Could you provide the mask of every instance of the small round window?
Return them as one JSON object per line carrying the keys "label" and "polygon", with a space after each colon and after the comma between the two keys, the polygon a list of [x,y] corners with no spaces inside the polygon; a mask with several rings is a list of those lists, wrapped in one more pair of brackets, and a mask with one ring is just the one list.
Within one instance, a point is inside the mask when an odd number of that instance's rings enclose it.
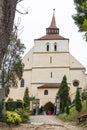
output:
{"label": "small round window", "polygon": [[79,80],[78,82],[77,80],[73,82],[73,86],[78,87],[79,85]]}

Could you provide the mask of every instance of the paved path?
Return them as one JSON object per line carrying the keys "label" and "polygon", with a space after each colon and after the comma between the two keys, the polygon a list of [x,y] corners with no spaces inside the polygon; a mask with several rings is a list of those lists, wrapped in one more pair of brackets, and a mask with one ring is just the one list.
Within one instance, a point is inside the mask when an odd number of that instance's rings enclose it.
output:
{"label": "paved path", "polygon": [[[64,122],[59,119],[55,116],[40,115],[36,116],[30,116],[30,121],[32,125],[36,126],[41,126],[45,129],[40,129],[43,130],[49,130],[47,129],[52,130],[87,130],[74,125],[72,122],[72,124],[68,122],[69,123],[65,122]],[[39,130],[39,127],[38,128],[37,130]]]}

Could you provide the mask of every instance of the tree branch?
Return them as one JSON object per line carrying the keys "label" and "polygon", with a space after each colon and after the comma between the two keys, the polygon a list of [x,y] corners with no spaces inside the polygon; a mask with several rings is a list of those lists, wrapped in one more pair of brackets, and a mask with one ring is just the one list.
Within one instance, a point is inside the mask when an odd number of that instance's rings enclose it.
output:
{"label": "tree branch", "polygon": [[29,14],[28,13],[28,11],[27,11],[24,13],[16,9],[17,12],[23,15]]}

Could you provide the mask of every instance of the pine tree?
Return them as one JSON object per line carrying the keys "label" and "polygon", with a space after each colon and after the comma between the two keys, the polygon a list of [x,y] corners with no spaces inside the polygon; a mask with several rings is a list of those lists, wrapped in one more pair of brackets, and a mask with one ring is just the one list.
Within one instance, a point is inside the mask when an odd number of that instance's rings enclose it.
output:
{"label": "pine tree", "polygon": [[75,102],[75,106],[77,111],[80,112],[82,110],[82,106],[81,101],[79,88],[78,87],[76,91]]}
{"label": "pine tree", "polygon": [[67,82],[67,79],[65,75],[64,75],[63,79],[59,87],[59,90],[57,94],[57,98],[59,95],[60,101],[60,108],[63,113],[65,108],[66,107],[69,94],[69,90]]}
{"label": "pine tree", "polygon": [[29,110],[30,104],[29,95],[28,86],[25,90],[25,91],[23,99],[25,108],[28,108]]}

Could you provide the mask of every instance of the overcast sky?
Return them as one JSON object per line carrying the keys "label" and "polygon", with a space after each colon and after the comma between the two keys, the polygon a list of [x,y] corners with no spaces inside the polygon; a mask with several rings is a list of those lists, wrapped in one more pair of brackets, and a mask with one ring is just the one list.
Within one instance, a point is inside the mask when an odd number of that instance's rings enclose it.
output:
{"label": "overcast sky", "polygon": [[22,20],[20,20],[19,32],[19,36],[21,39],[22,43],[24,43],[26,47],[25,53],[27,53],[34,45],[34,39],[40,38],[42,36],[46,34],[46,28],[50,25],[53,14],[53,8],[55,8],[55,14],[56,24],[57,26],[60,30],[60,35],[66,38],[69,38],[69,49],[71,54],[80,62],[87,68],[87,42],[84,41],[82,36],[83,34],[78,32],[78,29],[74,22],[73,18],[72,20],[72,15],[76,13],[75,8],[73,1],[74,0],[23,0],[25,1],[21,2],[20,3],[17,7],[17,9],[21,11],[21,12],[25,12],[27,9],[29,13],[26,15],[21,15],[17,13],[16,14],[16,21],[18,21],[18,18]]}

